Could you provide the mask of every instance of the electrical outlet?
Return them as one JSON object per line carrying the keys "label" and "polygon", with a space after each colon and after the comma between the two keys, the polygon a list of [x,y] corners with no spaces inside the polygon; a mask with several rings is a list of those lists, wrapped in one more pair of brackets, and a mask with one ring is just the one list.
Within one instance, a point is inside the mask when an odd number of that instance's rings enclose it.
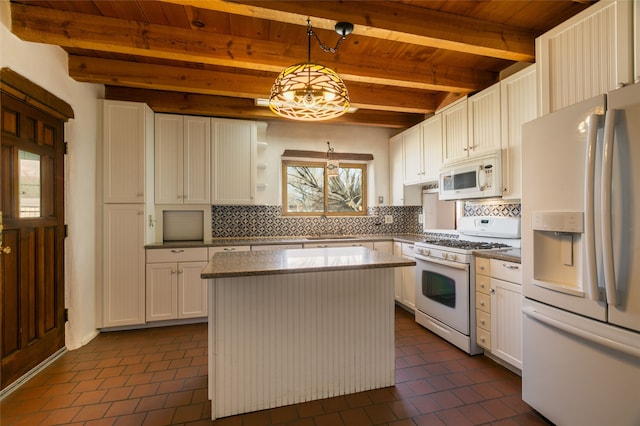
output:
{"label": "electrical outlet", "polygon": [[391,215],[385,215],[384,218],[384,223],[387,224],[392,224],[393,222],[393,216]]}
{"label": "electrical outlet", "polygon": [[424,216],[421,212],[418,216],[418,222],[419,224],[423,224],[424,222]]}

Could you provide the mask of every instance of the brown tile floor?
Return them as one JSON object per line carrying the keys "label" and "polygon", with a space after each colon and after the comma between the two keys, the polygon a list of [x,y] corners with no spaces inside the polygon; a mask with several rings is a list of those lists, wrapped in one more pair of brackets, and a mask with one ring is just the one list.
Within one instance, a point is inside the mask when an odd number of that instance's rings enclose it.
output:
{"label": "brown tile floor", "polygon": [[67,353],[1,402],[1,426],[70,424],[99,425],[184,425],[211,424],[218,426],[293,425],[307,426],[342,425],[474,425],[481,424],[504,425],[546,425],[521,399],[521,378],[482,356],[470,357],[418,325],[406,311],[396,308],[396,385],[392,387],[305,403],[210,421],[210,404],[207,398],[206,324],[189,325],[136,331],[104,333],[82,348]]}

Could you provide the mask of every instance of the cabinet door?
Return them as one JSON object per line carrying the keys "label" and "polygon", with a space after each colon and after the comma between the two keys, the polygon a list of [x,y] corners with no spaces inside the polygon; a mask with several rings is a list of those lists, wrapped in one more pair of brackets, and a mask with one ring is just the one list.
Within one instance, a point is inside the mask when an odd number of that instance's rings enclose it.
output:
{"label": "cabinet door", "polygon": [[443,155],[443,161],[448,162],[463,159],[468,157],[468,114],[467,99],[464,98],[449,106],[441,111],[442,121]]}
{"label": "cabinet door", "polygon": [[185,116],[184,118],[183,183],[183,198],[184,204],[210,204],[211,182],[211,119],[206,117]]}
{"label": "cabinet door", "polygon": [[[394,268],[394,290],[395,300],[402,303],[403,279],[404,274],[403,273],[403,268]],[[402,257],[402,243],[398,242],[393,242],[393,254],[398,257]]]}
{"label": "cabinet door", "polygon": [[183,149],[184,121],[183,116],[171,114],[155,114],[155,133],[154,137],[155,143],[154,161],[155,165],[155,198],[156,204],[182,204],[185,196],[183,181]]}
{"label": "cabinet door", "polygon": [[479,155],[487,152],[501,149],[501,110],[500,83],[497,83],[482,91],[468,98],[468,130],[469,134],[468,143],[468,150],[469,156]]}
{"label": "cabinet door", "polygon": [[522,133],[521,129],[523,124],[537,117],[536,74],[535,63],[523,70],[501,81],[501,114],[503,151],[502,160],[503,168],[502,172],[503,182],[503,199],[521,199],[521,153]]}
{"label": "cabinet door", "polygon": [[536,59],[540,89],[541,116],[617,88],[621,84],[627,84],[633,82],[632,36],[633,1],[619,0],[613,2],[607,1],[599,2],[578,14],[536,39]]}
{"label": "cabinet door", "polygon": [[103,105],[103,142],[102,146],[103,170],[103,202],[108,203],[145,203],[146,183],[148,179],[146,175],[148,170],[152,170],[152,166],[147,167],[147,148],[152,152],[153,141],[148,139],[153,136],[153,113],[146,104],[141,103],[104,100]]}
{"label": "cabinet door", "polygon": [[103,276],[102,299],[103,315],[102,327],[109,327],[145,324],[145,267],[144,236],[145,232],[144,211],[144,205],[116,204],[105,204],[103,214],[103,240],[104,244],[103,253]]}
{"label": "cabinet door", "polygon": [[389,167],[391,199],[390,205],[395,206],[404,206],[404,180],[403,151],[402,134],[390,138],[389,143]]}
{"label": "cabinet door", "polygon": [[517,368],[522,368],[522,314],[521,310],[522,302],[522,297],[521,286],[516,284],[492,278],[491,283],[492,294],[491,299],[491,352],[496,356],[506,361]]}
{"label": "cabinet door", "polygon": [[442,163],[442,118],[440,114],[437,114],[427,120],[421,125],[422,137],[422,152],[423,174],[422,178],[423,182],[433,182],[439,180],[439,170]]}
{"label": "cabinet door", "polygon": [[238,120],[227,120],[213,119],[212,124],[213,133],[212,154],[212,204],[253,204],[255,195],[256,157],[256,128],[255,123]]}
{"label": "cabinet door", "polygon": [[178,318],[178,264],[174,263],[152,263],[146,265],[146,317],[147,321],[152,321],[169,320]]}
{"label": "cabinet door", "polygon": [[403,151],[404,185],[413,184],[421,182],[423,177],[422,164],[422,137],[419,124],[402,133],[403,139]]}
{"label": "cabinet door", "polygon": [[178,300],[178,318],[187,318],[206,317],[208,312],[207,307],[207,291],[208,281],[200,278],[201,271],[206,266],[207,262],[188,262],[178,264],[178,286],[177,290]]}

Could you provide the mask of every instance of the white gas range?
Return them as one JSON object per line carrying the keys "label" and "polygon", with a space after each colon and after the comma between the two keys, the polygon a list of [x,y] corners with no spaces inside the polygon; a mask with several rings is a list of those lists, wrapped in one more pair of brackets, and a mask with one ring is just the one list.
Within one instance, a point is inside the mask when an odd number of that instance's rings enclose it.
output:
{"label": "white gas range", "polygon": [[475,258],[472,252],[483,250],[503,250],[520,247],[520,218],[502,217],[470,216],[460,218],[458,222],[458,238],[441,238],[428,235],[424,241],[415,244],[416,274],[416,305],[415,318],[418,323],[471,355],[479,354],[484,351],[476,345],[475,304]]}

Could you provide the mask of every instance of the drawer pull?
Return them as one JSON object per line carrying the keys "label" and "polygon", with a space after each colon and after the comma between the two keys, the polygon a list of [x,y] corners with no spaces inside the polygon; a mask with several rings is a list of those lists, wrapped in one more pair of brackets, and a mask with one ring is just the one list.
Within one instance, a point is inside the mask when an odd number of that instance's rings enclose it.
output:
{"label": "drawer pull", "polygon": [[235,248],[231,247],[233,248],[224,248],[224,251],[235,251]]}
{"label": "drawer pull", "polygon": [[519,266],[512,265],[508,265],[503,263],[502,266],[506,268],[506,269],[513,270],[518,270],[519,268]]}
{"label": "drawer pull", "polygon": [[184,252],[184,250],[180,249],[172,249],[171,252],[175,254],[179,254]]}

